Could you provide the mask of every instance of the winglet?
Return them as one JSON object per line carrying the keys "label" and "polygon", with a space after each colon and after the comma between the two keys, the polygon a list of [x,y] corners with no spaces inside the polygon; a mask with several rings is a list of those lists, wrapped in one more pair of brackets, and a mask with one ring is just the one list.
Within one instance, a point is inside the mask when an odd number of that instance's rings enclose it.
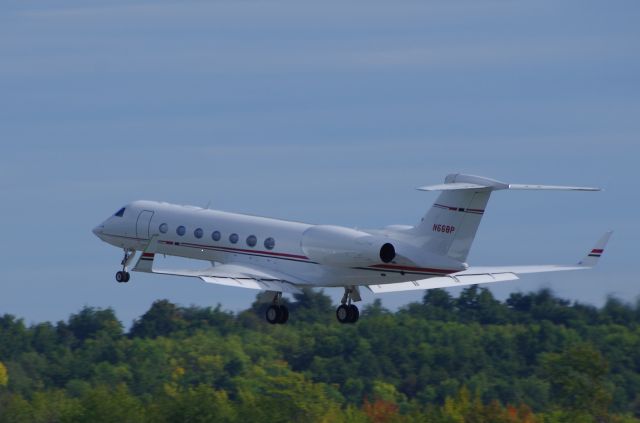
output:
{"label": "winglet", "polygon": [[580,261],[578,263],[579,266],[588,267],[593,267],[597,264],[599,259],[603,253],[608,242],[613,232],[614,231],[609,231],[604,234],[586,256]]}

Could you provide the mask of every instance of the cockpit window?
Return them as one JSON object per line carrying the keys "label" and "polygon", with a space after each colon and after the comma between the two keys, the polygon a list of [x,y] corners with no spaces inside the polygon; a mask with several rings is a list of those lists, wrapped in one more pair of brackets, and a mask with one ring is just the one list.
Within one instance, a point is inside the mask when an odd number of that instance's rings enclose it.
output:
{"label": "cockpit window", "polygon": [[125,207],[122,208],[115,213],[114,216],[121,217],[122,217],[125,211]]}

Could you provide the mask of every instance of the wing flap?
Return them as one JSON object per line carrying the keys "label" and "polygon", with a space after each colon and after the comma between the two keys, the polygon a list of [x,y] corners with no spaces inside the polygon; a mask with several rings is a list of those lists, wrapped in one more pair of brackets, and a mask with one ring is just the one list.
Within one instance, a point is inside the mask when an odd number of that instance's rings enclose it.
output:
{"label": "wing flap", "polygon": [[478,284],[492,283],[519,279],[518,276],[512,273],[496,273],[498,274],[456,275],[430,278],[421,280],[407,282],[373,285],[367,287],[376,294],[381,293],[396,292],[412,290],[421,290]]}
{"label": "wing flap", "polygon": [[301,293],[304,292],[287,281],[281,280],[273,280],[230,277],[221,277],[201,276],[200,279],[207,283],[251,289],[263,290],[290,293]]}
{"label": "wing flap", "polygon": [[152,273],[177,276],[190,277],[196,277],[207,283],[250,289],[274,291],[290,293],[302,293],[302,290],[296,287],[291,281],[277,277],[268,275],[263,271],[258,271],[250,268],[237,265],[221,265],[201,270],[153,270]]}

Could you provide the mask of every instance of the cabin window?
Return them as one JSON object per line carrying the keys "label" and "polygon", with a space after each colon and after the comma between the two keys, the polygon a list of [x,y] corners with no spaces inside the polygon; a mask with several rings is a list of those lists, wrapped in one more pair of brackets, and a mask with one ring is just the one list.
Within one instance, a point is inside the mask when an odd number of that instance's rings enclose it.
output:
{"label": "cabin window", "polygon": [[122,217],[125,211],[125,207],[122,208],[115,213],[114,216],[121,217]]}
{"label": "cabin window", "polygon": [[265,248],[269,250],[272,250],[275,246],[275,242],[274,238],[270,237],[266,239],[265,238],[264,244]]}
{"label": "cabin window", "polygon": [[199,228],[198,228],[194,231],[194,236],[199,239],[202,238],[203,234],[203,229]]}
{"label": "cabin window", "polygon": [[168,224],[166,223],[162,223],[159,227],[159,231],[164,234],[165,233],[167,233],[168,229]]}
{"label": "cabin window", "polygon": [[176,232],[179,236],[183,236],[186,232],[186,230],[185,226],[181,226],[183,225],[177,227]]}
{"label": "cabin window", "polygon": [[251,236],[247,237],[246,242],[248,246],[253,247],[257,244],[257,237],[254,235],[249,235]]}
{"label": "cabin window", "polygon": [[217,231],[213,231],[211,236],[214,241],[219,241],[221,238],[221,234],[220,232],[216,230]]}
{"label": "cabin window", "polygon": [[229,240],[232,244],[236,244],[238,242],[239,238],[238,234],[234,233],[233,233],[229,236]]}

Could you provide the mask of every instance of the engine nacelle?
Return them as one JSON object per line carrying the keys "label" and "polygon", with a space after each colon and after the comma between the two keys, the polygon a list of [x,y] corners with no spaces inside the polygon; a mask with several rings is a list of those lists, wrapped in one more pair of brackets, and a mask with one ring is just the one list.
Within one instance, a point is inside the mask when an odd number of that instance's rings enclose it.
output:
{"label": "engine nacelle", "polygon": [[342,227],[326,225],[317,225],[306,230],[303,234],[301,244],[304,254],[312,260],[321,264],[340,266],[367,266],[381,263],[389,263],[396,257],[395,246],[385,238],[376,236],[357,230]]}

